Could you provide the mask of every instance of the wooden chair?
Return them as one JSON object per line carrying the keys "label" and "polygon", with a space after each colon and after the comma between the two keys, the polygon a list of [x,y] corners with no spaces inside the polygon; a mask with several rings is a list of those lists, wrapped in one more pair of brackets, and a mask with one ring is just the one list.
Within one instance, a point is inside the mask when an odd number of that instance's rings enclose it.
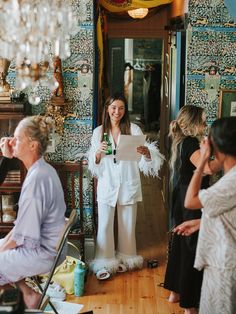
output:
{"label": "wooden chair", "polygon": [[84,262],[84,243],[85,239],[84,226],[83,203],[83,168],[82,161],[74,163],[50,163],[56,170],[60,178],[62,185],[64,193],[65,201],[67,207],[67,211],[66,216],[69,216],[71,210],[76,209],[78,213],[78,219],[75,224],[74,229],[69,235],[69,239],[79,240],[81,254],[81,258]]}
{"label": "wooden chair", "polygon": [[[57,266],[60,261],[63,248],[67,240],[72,227],[76,221],[78,217],[76,209],[72,209],[69,219],[67,221],[63,231],[60,238],[56,250],[57,248],[57,254],[51,269],[49,273],[46,281],[44,287],[41,286],[37,276],[33,276],[32,279],[33,281],[37,286],[41,292],[41,298],[38,306],[39,310],[41,306],[44,298]],[[58,313],[56,309],[53,305],[51,301],[49,299],[49,303],[53,310],[55,314],[59,314]]]}

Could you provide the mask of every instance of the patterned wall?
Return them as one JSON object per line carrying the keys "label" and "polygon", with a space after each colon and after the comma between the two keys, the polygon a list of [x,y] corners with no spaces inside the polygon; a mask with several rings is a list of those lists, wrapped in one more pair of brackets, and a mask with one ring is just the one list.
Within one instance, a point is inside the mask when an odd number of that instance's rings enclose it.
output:
{"label": "patterned wall", "polygon": [[201,106],[207,109],[208,123],[212,122],[218,115],[220,90],[225,89],[236,89],[236,25],[233,20],[224,4],[224,0],[189,0],[189,23],[187,31],[187,81],[186,104],[191,104]]}
{"label": "patterned wall", "polygon": [[[55,134],[56,142],[55,152],[47,154],[49,161],[56,162],[68,161],[73,162],[79,160],[84,159],[90,144],[90,139],[92,134],[93,118],[93,88],[94,58],[94,23],[93,19],[94,13],[94,0],[70,0],[70,3],[73,8],[73,12],[78,16],[79,32],[71,38],[71,56],[67,59],[62,61],[63,79],[65,96],[69,102],[68,111],[69,113],[64,122],[64,131],[63,135]],[[83,190],[84,208],[85,230],[87,234],[93,234],[92,226],[93,188],[92,179],[86,166],[83,166]],[[32,114],[43,114],[45,111],[45,103],[50,100],[51,94],[48,88],[41,86],[37,89],[37,94],[41,96],[42,102],[36,106],[32,106]],[[13,60],[10,66],[8,77],[8,81],[13,88],[15,84],[15,64]],[[47,75],[52,76],[53,67]],[[30,93],[29,89],[26,93]]]}

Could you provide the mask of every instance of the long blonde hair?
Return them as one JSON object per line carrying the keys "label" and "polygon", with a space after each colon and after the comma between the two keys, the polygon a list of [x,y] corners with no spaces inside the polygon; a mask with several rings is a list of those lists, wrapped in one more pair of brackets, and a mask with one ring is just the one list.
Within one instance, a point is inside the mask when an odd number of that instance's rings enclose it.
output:
{"label": "long blonde hair", "polygon": [[173,177],[175,169],[178,171],[180,167],[180,150],[181,144],[185,138],[189,136],[197,138],[199,141],[203,137],[206,129],[206,123],[203,117],[204,112],[203,108],[191,105],[184,105],[180,110],[178,114],[177,118],[170,123],[169,132],[169,136],[172,142],[171,149],[170,167],[172,172]]}

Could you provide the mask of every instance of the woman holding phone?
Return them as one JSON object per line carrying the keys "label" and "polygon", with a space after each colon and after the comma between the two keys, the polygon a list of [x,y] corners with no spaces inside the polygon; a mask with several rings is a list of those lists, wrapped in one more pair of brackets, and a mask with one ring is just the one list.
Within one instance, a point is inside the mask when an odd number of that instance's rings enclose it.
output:
{"label": "woman holding phone", "polygon": [[[236,313],[236,211],[236,117],[232,116],[215,120],[211,126],[209,139],[204,140],[201,145],[201,152],[198,165],[195,171],[188,188],[185,200],[185,206],[191,209],[202,208],[202,218],[196,223],[190,220],[189,224],[177,226],[175,230],[178,234],[189,235],[200,227],[197,249],[194,267],[199,270],[204,270],[203,282],[202,286],[200,304],[200,314],[231,314]],[[203,179],[205,165],[208,163],[211,155],[211,147],[213,147],[213,151],[215,158],[222,167],[224,174],[215,184],[206,189],[201,189],[201,183]]]}

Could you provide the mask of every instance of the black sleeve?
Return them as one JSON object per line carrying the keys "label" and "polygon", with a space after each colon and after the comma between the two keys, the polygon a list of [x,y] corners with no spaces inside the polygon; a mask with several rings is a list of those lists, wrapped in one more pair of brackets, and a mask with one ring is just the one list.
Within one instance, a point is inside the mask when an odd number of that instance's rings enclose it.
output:
{"label": "black sleeve", "polygon": [[10,167],[12,161],[13,160],[5,157],[0,157],[0,183],[1,185],[4,181],[7,173]]}
{"label": "black sleeve", "polygon": [[184,153],[185,157],[185,159],[189,160],[192,154],[200,148],[200,146],[197,138],[189,137],[188,137],[183,141],[182,152]]}

